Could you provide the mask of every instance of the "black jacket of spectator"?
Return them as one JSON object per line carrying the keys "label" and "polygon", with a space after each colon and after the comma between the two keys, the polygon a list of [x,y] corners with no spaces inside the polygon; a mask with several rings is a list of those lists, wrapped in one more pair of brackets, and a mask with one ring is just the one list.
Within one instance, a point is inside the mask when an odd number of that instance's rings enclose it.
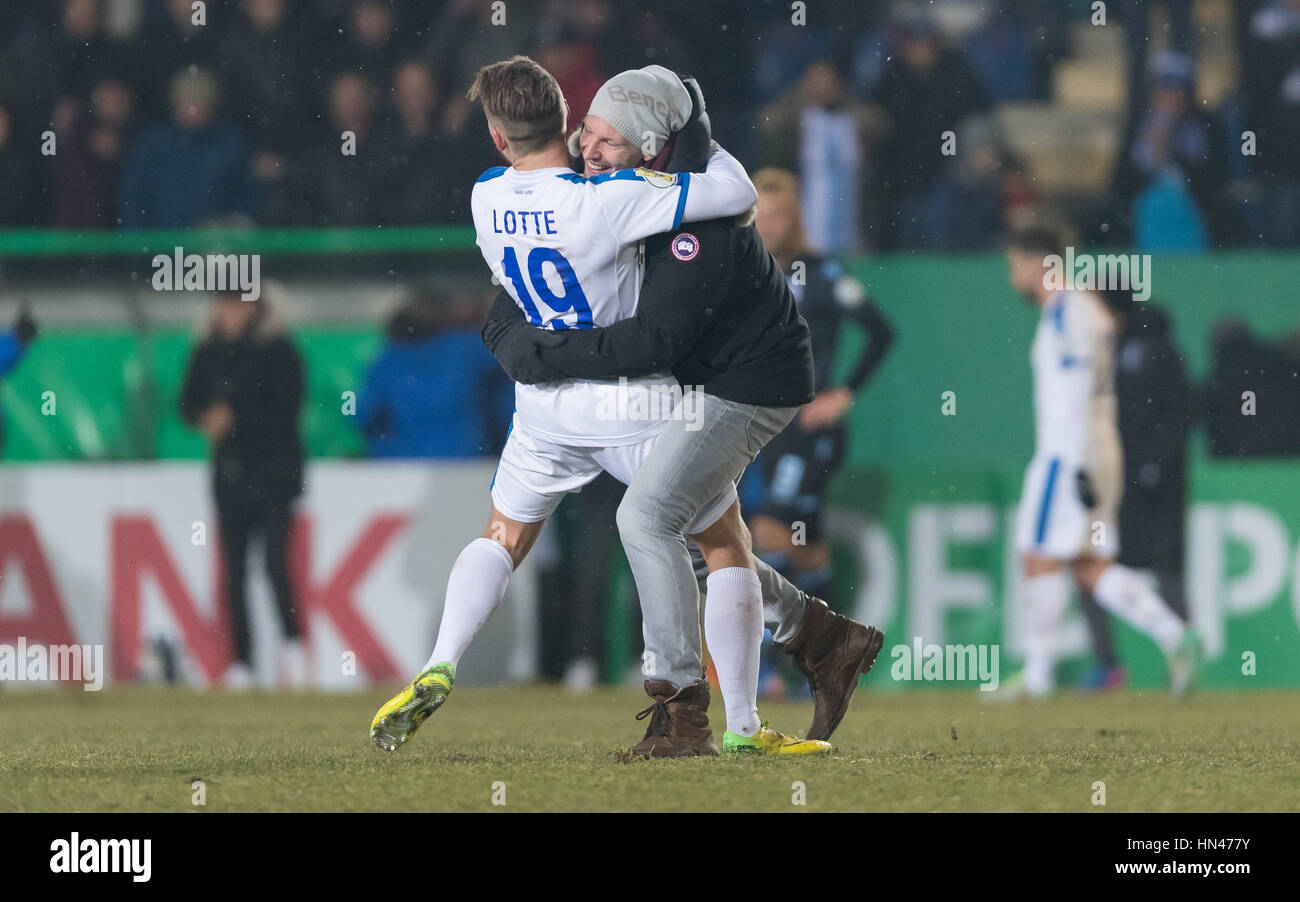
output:
{"label": "black jacket of spectator", "polygon": [[[447,139],[432,130],[419,134],[409,134],[396,122],[389,122],[380,138],[384,156],[382,167],[376,175],[377,215],[381,222],[399,225],[470,221],[469,206],[470,188],[483,168],[481,146],[476,135],[473,148],[457,138]],[[467,155],[475,169],[472,174],[462,161]]]}
{"label": "black jacket of spectator", "polygon": [[357,135],[355,156],[341,154],[338,135],[329,135],[322,138],[317,151],[307,158],[307,165],[301,167],[296,177],[302,185],[301,195],[292,212],[291,221],[295,224],[329,227],[370,225],[381,221],[379,209],[383,201],[381,192],[387,159],[372,132]]}
{"label": "black jacket of spectator", "polygon": [[[80,114],[77,119],[72,133],[62,140],[54,165],[52,224],[56,227],[74,229],[111,228],[115,223],[119,207],[118,196],[123,158],[129,138],[125,132],[99,126],[90,114]],[[96,147],[96,132],[101,131],[102,146]]]}
{"label": "black jacket of spectator", "polygon": [[1244,322],[1229,320],[1217,326],[1212,348],[1212,366],[1206,389],[1204,407],[1210,451],[1217,456],[1300,456],[1300,356],[1287,342],[1267,341],[1253,335]]}
{"label": "black jacket of spectator", "polygon": [[216,446],[214,457],[214,489],[218,499],[234,496],[256,496],[269,501],[285,501],[302,493],[303,452],[297,422],[303,395],[303,366],[297,350],[271,317],[264,315],[255,318],[243,335],[231,342],[214,333],[203,340],[192,354],[180,401],[180,412],[185,421],[195,427],[208,407],[224,402],[231,407],[234,417],[233,429]]}
{"label": "black jacket of spectator", "polygon": [[943,132],[957,129],[964,117],[988,109],[988,98],[978,77],[960,54],[946,49],[940,51],[934,67],[926,73],[914,70],[897,57],[890,61],[873,94],[873,99],[888,111],[892,119],[893,135],[882,158],[883,175],[895,196],[912,196],[929,192],[949,159],[942,154]]}
{"label": "black jacket of spectator", "polygon": [[[44,215],[41,211],[48,209],[48,196],[44,186],[37,148],[37,136],[15,124],[12,119],[8,119],[9,134],[0,138],[0,226],[30,226],[39,224]],[[8,111],[0,108],[0,117],[8,117]]]}
{"label": "black jacket of spectator", "polygon": [[303,146],[303,132],[311,126],[311,117],[316,111],[304,98],[312,97],[316,89],[310,78],[310,70],[305,62],[309,57],[310,47],[289,21],[275,31],[259,31],[250,24],[241,22],[241,29],[227,34],[220,60],[220,69],[226,89],[225,101],[226,115],[249,137],[254,151],[296,152]]}
{"label": "black jacket of spectator", "polygon": [[1187,434],[1194,408],[1193,395],[1178,348],[1172,342],[1167,318],[1160,309],[1148,303],[1136,303],[1126,315],[1116,354],[1116,387],[1118,406],[1118,423],[1123,444],[1125,491],[1120,513],[1121,559],[1125,565],[1181,573],[1184,552]]}
{"label": "black jacket of spectator", "polygon": [[1284,9],[1284,4],[1276,3],[1243,18],[1240,62],[1246,98],[1246,121],[1257,134],[1258,146],[1257,171],[1267,176],[1300,179],[1300,155],[1296,151],[1300,137],[1300,99],[1295,88],[1300,75],[1300,29],[1295,24],[1295,14]]}

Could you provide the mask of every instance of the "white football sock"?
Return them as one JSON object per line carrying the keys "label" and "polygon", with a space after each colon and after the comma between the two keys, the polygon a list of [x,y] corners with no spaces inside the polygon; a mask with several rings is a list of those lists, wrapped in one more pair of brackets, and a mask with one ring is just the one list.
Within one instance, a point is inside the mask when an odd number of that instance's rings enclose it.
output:
{"label": "white football sock", "polygon": [[443,612],[434,650],[424,669],[443,662],[457,663],[475,636],[499,605],[505,593],[513,567],[511,555],[503,546],[488,538],[480,537],[465,547],[458,557],[449,575]]}
{"label": "white football sock", "polygon": [[1054,688],[1054,671],[1060,622],[1069,600],[1070,581],[1063,569],[1046,574],[1026,578],[1023,584],[1025,595],[1025,651],[1024,674],[1025,686],[1032,695],[1045,695]]}
{"label": "white football sock", "polygon": [[1172,653],[1177,646],[1185,627],[1184,623],[1138,573],[1124,566],[1112,563],[1102,572],[1093,590],[1094,597],[1100,605],[1118,616],[1131,626],[1153,638],[1166,654]]}
{"label": "white football sock", "polygon": [[713,661],[724,703],[728,730],[746,736],[754,735],[761,727],[756,706],[760,650],[764,627],[761,582],[754,571],[740,567],[728,567],[708,574],[704,625],[706,641]]}

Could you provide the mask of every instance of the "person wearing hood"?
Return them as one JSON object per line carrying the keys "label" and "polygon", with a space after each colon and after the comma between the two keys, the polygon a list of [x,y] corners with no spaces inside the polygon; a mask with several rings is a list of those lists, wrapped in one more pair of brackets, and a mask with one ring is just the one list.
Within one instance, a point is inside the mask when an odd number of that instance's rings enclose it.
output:
{"label": "person wearing hood", "polygon": [[287,557],[294,501],[303,490],[303,451],[297,423],[303,399],[303,365],[298,352],[262,299],[248,302],[234,292],[215,295],[210,329],[191,354],[179,403],[182,419],[206,437],[212,452],[212,488],[218,514],[234,660],[225,678],[229,688],[246,688],[252,683],[253,661],[247,597],[247,559],[251,539],[257,533],[265,543],[265,562],[284,641],[280,663],[281,681],[295,687],[305,682],[306,665]]}

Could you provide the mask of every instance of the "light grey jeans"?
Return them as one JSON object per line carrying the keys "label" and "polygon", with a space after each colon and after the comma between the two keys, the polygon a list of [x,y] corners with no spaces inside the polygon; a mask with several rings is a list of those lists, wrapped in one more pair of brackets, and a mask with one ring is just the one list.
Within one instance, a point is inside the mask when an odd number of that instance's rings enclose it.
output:
{"label": "light grey jeans", "polygon": [[[792,420],[798,408],[766,407],[729,401],[696,390],[694,419],[672,419],[628,488],[617,514],[617,523],[641,601],[645,650],[642,669],[647,679],[668,681],[681,688],[703,677],[699,584],[684,531],[705,504],[734,483],[760,450]],[[754,561],[763,588],[765,621],[779,642],[792,637],[803,615],[803,597],[799,590],[761,561]]]}

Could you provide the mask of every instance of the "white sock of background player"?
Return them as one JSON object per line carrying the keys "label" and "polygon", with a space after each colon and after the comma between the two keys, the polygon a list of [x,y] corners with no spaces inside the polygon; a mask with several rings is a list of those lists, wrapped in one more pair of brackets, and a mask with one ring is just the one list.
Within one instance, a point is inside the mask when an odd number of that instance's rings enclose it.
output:
{"label": "white sock of background player", "polygon": [[512,556],[503,546],[488,538],[480,537],[465,547],[458,557],[449,575],[443,612],[434,650],[424,669],[443,662],[457,663],[475,636],[499,605],[505,593],[513,568]]}
{"label": "white sock of background player", "polygon": [[755,734],[761,726],[756,707],[760,650],[764,627],[761,583],[755,572],[744,567],[727,567],[710,573],[707,578],[707,594],[704,619],[705,638],[717,675],[724,703],[728,730],[746,736]]}
{"label": "white sock of background player", "polygon": [[1102,607],[1115,614],[1131,626],[1153,638],[1166,655],[1174,652],[1185,629],[1184,623],[1138,573],[1124,566],[1113,563],[1106,567],[1094,586],[1093,596]]}
{"label": "white sock of background player", "polygon": [[1071,581],[1064,570],[1057,570],[1046,574],[1026,578],[1023,584],[1025,595],[1025,657],[1023,674],[1026,687],[1031,694],[1044,695],[1054,688],[1054,670],[1056,658],[1056,647],[1061,619],[1068,604]]}

